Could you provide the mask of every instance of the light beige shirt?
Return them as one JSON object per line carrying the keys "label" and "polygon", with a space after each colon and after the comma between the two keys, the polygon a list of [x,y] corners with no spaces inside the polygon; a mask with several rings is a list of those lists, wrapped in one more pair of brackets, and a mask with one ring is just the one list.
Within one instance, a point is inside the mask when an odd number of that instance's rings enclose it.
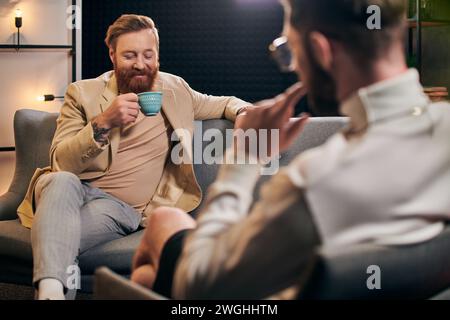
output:
{"label": "light beige shirt", "polygon": [[246,297],[258,296],[261,290],[274,293],[298,283],[301,272],[298,267],[304,258],[301,253],[302,248],[294,229],[298,222],[299,199],[306,197],[325,249],[331,250],[357,243],[408,244],[426,241],[438,235],[443,228],[444,221],[450,219],[450,104],[446,102],[432,104],[424,94],[417,71],[411,70],[399,76],[361,89],[342,105],[342,112],[358,122],[358,115],[366,113],[368,130],[357,139],[347,140],[342,132],[336,133],[323,145],[300,154],[291,164],[283,169],[263,186],[259,201],[250,209],[254,185],[259,177],[260,168],[256,165],[222,165],[216,182],[210,187],[204,208],[199,216],[197,228],[188,235],[174,278],[173,296],[177,298],[193,298],[224,294],[229,295],[239,289],[239,297],[244,291]]}
{"label": "light beige shirt", "polygon": [[126,126],[121,130],[118,150],[109,172],[105,175],[95,180],[91,181],[91,186],[100,188],[104,191],[127,203],[141,213],[152,198],[160,181],[169,150],[170,146],[170,139],[171,127],[162,111],[155,116],[146,116],[140,111],[134,124]]}

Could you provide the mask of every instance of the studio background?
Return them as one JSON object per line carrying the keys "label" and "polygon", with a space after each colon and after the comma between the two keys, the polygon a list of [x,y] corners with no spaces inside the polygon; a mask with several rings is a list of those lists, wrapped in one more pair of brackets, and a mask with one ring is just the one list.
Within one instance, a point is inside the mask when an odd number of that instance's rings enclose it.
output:
{"label": "studio background", "polygon": [[270,97],[283,90],[296,79],[294,75],[281,74],[269,55],[267,47],[282,32],[283,18],[283,10],[278,0],[180,0],[146,1],[89,0],[83,2],[83,78],[95,77],[112,68],[107,49],[103,42],[107,28],[123,13],[133,13],[146,15],[152,18],[155,22],[160,34],[160,54],[161,70],[181,76],[197,91],[215,95],[234,95],[251,102]]}
{"label": "studio background", "polygon": [[[77,30],[77,55],[79,69],[76,76],[77,80],[92,78],[112,69],[104,39],[108,26],[123,13],[143,14],[152,17],[160,31],[161,45],[161,70],[181,76],[196,90],[213,95],[234,95],[251,102],[271,97],[281,92],[296,80],[295,75],[282,74],[271,59],[267,49],[272,40],[281,34],[283,22],[283,9],[277,0],[76,0],[82,11],[81,30]],[[14,146],[13,119],[16,109],[28,108],[51,112],[58,112],[62,101],[36,102],[36,96],[48,93],[63,96],[71,77],[71,64],[66,52],[35,51],[7,52],[0,51],[0,94],[2,98],[0,124],[0,147]],[[21,44],[63,44],[71,42],[71,31],[66,29],[67,7],[71,5],[71,0],[0,0],[0,43],[13,44],[15,35],[14,14],[15,8],[21,8],[24,16],[21,38]],[[450,89],[450,26],[424,28],[423,35],[423,60],[422,81],[425,86],[445,86]],[[0,152],[0,195],[8,189],[14,173],[15,152]],[[303,110],[306,106],[303,102],[298,110]]]}

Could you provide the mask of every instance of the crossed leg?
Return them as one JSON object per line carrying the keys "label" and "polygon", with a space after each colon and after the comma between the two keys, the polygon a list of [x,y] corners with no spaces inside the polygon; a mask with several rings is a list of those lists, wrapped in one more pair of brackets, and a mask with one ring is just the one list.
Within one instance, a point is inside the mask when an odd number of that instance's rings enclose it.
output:
{"label": "crossed leg", "polygon": [[159,207],[153,211],[149,218],[148,224],[143,237],[134,257],[133,262],[133,271],[131,276],[131,280],[150,289],[153,287],[158,271],[161,254],[166,243],[173,235],[180,231],[188,229],[192,229],[196,227],[196,222],[191,216],[181,209],[168,207]]}
{"label": "crossed leg", "polygon": [[123,237],[135,231],[138,227],[142,216],[130,206],[97,188],[92,187],[84,183],[75,175],[69,172],[53,172],[40,177],[36,185],[35,193],[36,211],[31,232],[31,238],[34,264],[33,283],[39,290],[36,298],[43,299],[64,299],[63,289],[67,287],[68,273],[68,267],[76,265],[76,261],[79,253],[102,243]]}

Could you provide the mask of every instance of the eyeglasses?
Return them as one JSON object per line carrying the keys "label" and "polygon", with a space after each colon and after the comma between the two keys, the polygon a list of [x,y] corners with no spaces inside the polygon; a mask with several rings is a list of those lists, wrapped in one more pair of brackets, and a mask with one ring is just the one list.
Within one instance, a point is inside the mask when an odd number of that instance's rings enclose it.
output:
{"label": "eyeglasses", "polygon": [[287,38],[285,35],[274,40],[269,46],[269,51],[272,57],[276,62],[278,66],[282,72],[291,72],[295,71],[295,66],[293,62],[293,58],[291,50],[288,44]]}

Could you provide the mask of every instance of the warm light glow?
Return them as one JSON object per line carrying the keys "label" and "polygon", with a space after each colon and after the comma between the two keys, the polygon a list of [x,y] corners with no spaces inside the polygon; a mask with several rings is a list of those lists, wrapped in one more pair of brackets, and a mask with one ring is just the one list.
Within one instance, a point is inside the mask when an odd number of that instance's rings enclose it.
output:
{"label": "warm light glow", "polygon": [[35,99],[40,102],[41,102],[45,101],[45,97],[43,96],[39,96]]}
{"label": "warm light glow", "polygon": [[20,9],[16,9],[15,13],[17,18],[21,18],[22,16],[22,11]]}

